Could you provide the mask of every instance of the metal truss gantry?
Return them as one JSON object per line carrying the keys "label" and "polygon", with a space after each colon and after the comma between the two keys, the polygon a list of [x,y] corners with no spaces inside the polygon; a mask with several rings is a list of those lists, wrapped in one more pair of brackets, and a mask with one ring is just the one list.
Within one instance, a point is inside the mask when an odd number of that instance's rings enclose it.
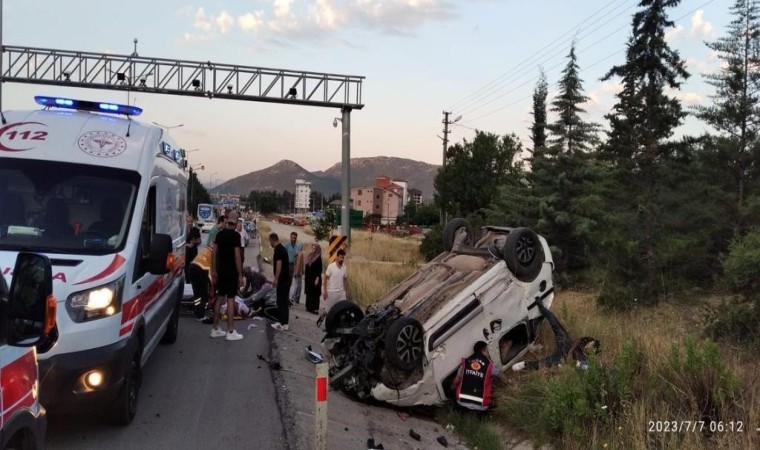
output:
{"label": "metal truss gantry", "polygon": [[146,57],[139,56],[136,51],[131,55],[123,55],[2,45],[2,0],[0,0],[0,108],[2,104],[2,83],[10,82],[186,96],[337,108],[341,109],[342,137],[342,209],[341,232],[350,239],[350,114],[353,109],[362,109],[362,88],[363,76],[346,75],[266,68],[240,65]]}
{"label": "metal truss gantry", "polygon": [[237,100],[243,100],[339,108],[362,109],[362,82],[364,77],[360,76],[277,69],[218,63],[123,55],[13,46],[3,46],[2,81],[9,82],[55,85],[88,88],[142,92]]}

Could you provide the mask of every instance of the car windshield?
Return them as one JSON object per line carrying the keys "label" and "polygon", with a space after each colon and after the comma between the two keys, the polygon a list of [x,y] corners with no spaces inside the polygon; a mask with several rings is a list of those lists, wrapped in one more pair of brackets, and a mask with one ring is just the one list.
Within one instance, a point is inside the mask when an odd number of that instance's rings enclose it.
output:
{"label": "car windshield", "polygon": [[25,250],[53,253],[92,254],[105,254],[119,251],[124,245],[140,179],[139,174],[133,171],[62,162],[5,158],[0,158],[0,250]]}

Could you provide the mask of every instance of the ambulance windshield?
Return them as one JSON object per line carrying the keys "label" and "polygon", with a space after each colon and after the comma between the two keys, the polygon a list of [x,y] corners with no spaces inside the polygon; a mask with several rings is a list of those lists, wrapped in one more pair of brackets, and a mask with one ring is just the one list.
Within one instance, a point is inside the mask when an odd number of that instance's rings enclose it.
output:
{"label": "ambulance windshield", "polygon": [[121,250],[125,243],[140,178],[139,173],[121,169],[61,162],[4,158],[0,158],[0,250],[26,250],[53,253],[92,254],[108,254]]}

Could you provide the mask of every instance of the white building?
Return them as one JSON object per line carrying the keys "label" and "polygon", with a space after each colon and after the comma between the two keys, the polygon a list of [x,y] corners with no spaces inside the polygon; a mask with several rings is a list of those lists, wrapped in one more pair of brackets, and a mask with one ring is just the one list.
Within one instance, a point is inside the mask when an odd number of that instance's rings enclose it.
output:
{"label": "white building", "polygon": [[295,194],[294,207],[297,212],[306,212],[310,211],[311,186],[311,182],[306,181],[301,179],[295,179]]}

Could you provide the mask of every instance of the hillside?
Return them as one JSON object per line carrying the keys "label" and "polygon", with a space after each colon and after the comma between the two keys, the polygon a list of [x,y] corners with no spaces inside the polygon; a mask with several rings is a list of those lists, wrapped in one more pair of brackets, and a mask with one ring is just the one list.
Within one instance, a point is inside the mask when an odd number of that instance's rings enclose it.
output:
{"label": "hillside", "polygon": [[[310,172],[291,160],[282,160],[273,166],[233,178],[212,189],[212,192],[220,192],[247,195],[253,190],[295,191],[294,179],[304,179],[311,182],[313,191],[320,192],[327,196],[340,192],[341,180],[341,163],[339,162],[324,171]],[[432,199],[434,188],[434,178],[439,166],[403,158],[389,157],[370,157],[366,158],[352,158],[351,163],[351,187],[373,186],[376,176],[385,175],[408,182],[410,187],[422,190],[424,199]]]}

